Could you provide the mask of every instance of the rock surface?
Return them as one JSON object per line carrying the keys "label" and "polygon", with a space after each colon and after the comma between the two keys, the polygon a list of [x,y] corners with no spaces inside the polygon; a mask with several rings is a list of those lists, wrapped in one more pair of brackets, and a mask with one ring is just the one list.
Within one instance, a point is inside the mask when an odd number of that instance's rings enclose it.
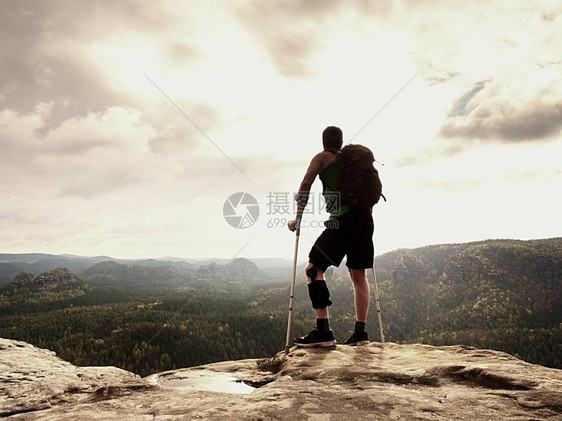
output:
{"label": "rock surface", "polygon": [[[162,373],[142,379],[131,373],[112,367],[76,367],[59,359],[50,351],[39,349],[22,342],[0,339],[0,416],[13,420],[205,420],[209,419],[252,420],[345,420],[349,419],[388,420],[562,420],[562,371],[526,363],[504,353],[461,346],[441,347],[373,343],[359,348],[338,346],[334,349],[292,349],[289,354],[280,353],[270,360],[248,360],[225,362]],[[234,377],[257,389],[234,394],[234,389],[213,390],[213,377],[216,373],[216,380]]]}

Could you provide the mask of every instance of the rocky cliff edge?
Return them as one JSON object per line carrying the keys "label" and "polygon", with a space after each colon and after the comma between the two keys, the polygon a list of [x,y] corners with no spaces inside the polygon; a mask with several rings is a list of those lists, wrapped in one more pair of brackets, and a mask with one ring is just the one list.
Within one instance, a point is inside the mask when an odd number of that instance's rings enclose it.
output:
{"label": "rocky cliff edge", "polygon": [[353,419],[378,420],[562,420],[562,371],[526,363],[504,353],[461,346],[442,347],[372,343],[367,346],[357,348],[338,345],[335,349],[292,349],[288,354],[280,353],[271,359],[231,361],[161,373],[144,378],[114,367],[77,367],[60,359],[52,352],[18,341],[0,339],[0,416],[13,420],[138,420],[162,421],[222,419],[237,420],[338,420]]}

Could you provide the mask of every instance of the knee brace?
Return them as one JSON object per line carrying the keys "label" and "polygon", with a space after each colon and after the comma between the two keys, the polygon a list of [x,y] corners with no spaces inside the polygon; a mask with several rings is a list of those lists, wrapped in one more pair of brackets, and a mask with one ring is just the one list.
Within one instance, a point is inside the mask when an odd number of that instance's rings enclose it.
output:
{"label": "knee brace", "polygon": [[318,273],[317,269],[314,267],[310,267],[306,272],[306,274],[310,281],[312,282],[316,280],[316,277]]}
{"label": "knee brace", "polygon": [[[331,305],[333,301],[330,301],[330,294],[325,280],[316,280],[309,283],[308,286],[309,296],[312,303],[312,307],[315,309],[319,309],[327,307]],[[308,276],[308,270],[307,273]]]}

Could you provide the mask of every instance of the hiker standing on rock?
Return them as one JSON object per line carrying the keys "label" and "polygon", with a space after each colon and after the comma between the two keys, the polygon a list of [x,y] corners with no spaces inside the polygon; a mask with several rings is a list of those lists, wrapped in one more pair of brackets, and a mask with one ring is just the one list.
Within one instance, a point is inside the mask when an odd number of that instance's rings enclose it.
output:
{"label": "hiker standing on rock", "polygon": [[381,196],[382,187],[376,170],[373,166],[374,158],[372,152],[366,147],[359,145],[347,145],[342,150],[343,138],[341,128],[330,126],[323,131],[322,138],[324,150],[313,157],[295,197],[297,204],[296,218],[288,223],[289,230],[296,231],[300,225],[311,187],[318,174],[322,182],[326,208],[330,215],[328,220],[324,222],[326,228],[318,238],[309,253],[309,262],[305,268],[308,285],[309,296],[316,314],[316,327],[306,335],[295,339],[294,344],[300,347],[330,347],[336,343],[333,333],[329,326],[329,307],[332,303],[328,287],[323,275],[330,265],[339,266],[346,255],[346,263],[353,283],[356,320],[354,332],[344,343],[348,345],[361,345],[369,342],[367,333],[365,329],[370,299],[370,291],[365,269],[372,267],[374,255],[372,207]]}

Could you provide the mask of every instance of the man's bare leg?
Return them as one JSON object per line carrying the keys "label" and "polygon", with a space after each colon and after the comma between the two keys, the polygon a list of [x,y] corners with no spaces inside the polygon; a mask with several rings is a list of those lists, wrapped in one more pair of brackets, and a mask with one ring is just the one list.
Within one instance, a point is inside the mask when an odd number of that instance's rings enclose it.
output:
{"label": "man's bare leg", "polygon": [[354,299],[356,314],[355,320],[356,319],[354,331],[351,337],[344,342],[344,344],[353,346],[366,344],[369,342],[367,333],[365,329],[370,300],[370,291],[365,269],[349,269],[349,272],[352,279],[354,291]]}
{"label": "man's bare leg", "polygon": [[370,290],[365,269],[348,269],[353,283],[354,293],[354,299],[356,314],[356,321],[361,322],[366,322],[370,303]]}

